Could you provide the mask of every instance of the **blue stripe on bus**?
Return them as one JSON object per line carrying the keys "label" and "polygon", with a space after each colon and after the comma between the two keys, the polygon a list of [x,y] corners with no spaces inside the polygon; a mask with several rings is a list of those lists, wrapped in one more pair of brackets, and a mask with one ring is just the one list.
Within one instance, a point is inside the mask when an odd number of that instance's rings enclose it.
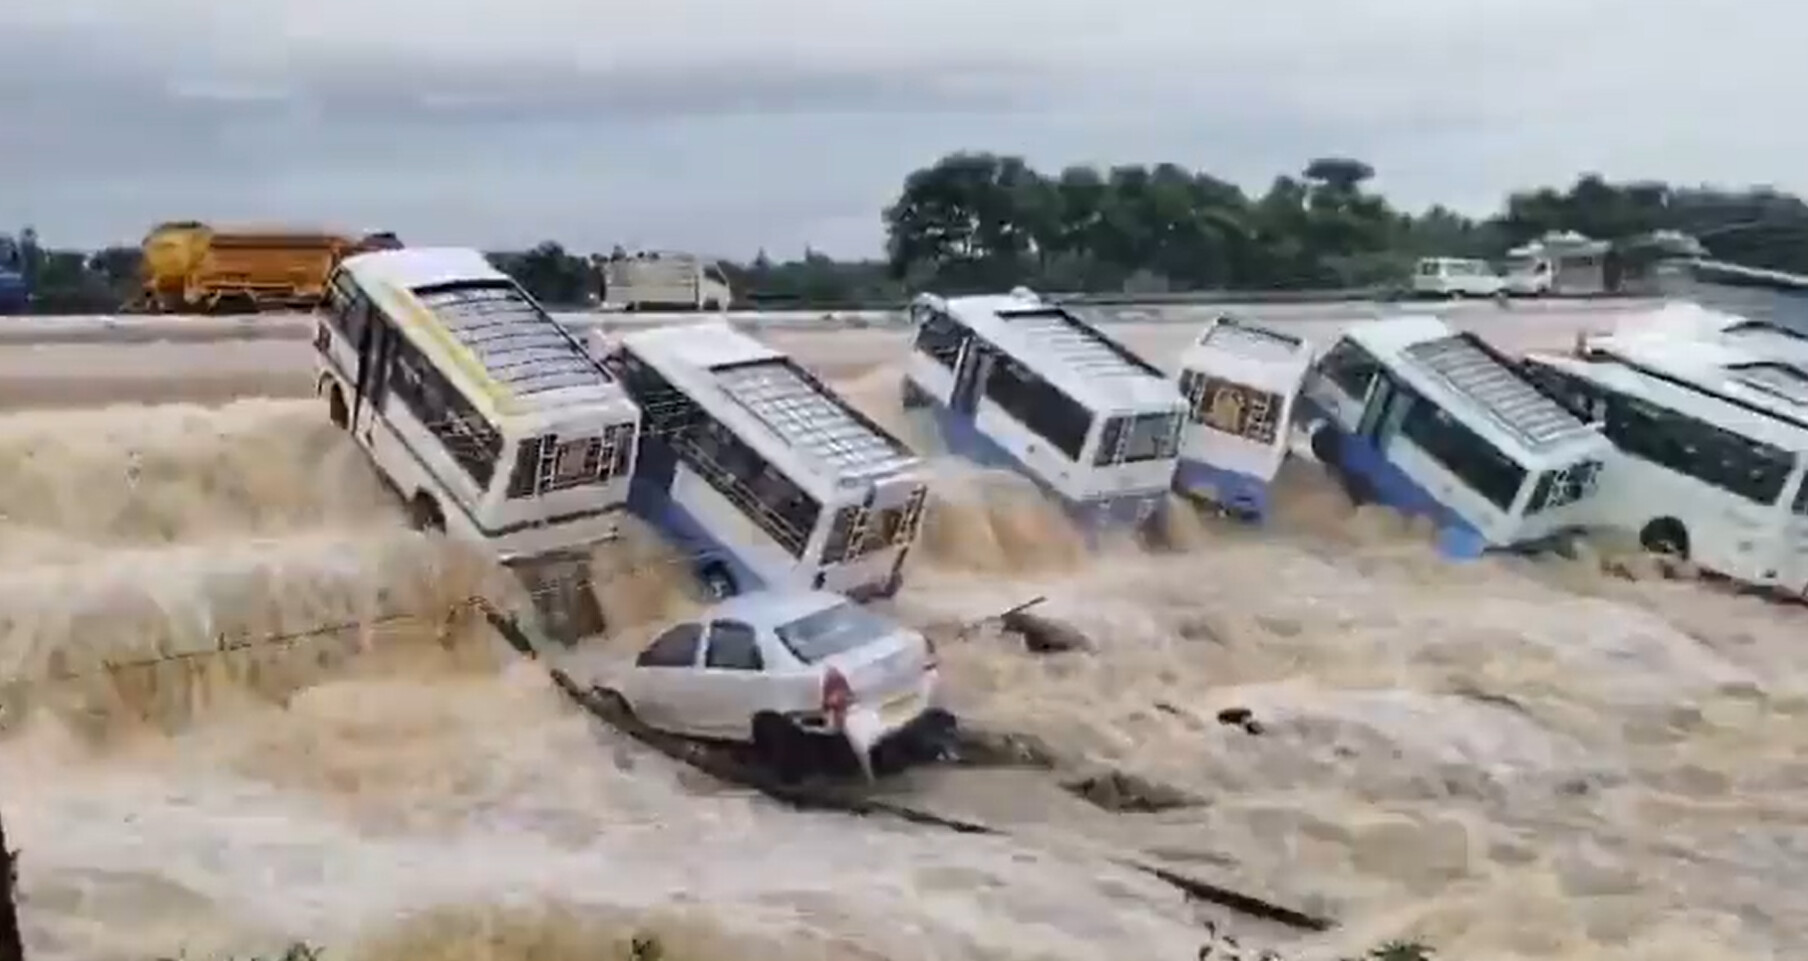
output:
{"label": "blue stripe on bus", "polygon": [[1157,516],[1166,509],[1166,490],[1140,491],[1082,499],[1071,498],[1058,491],[1019,458],[978,428],[974,416],[961,414],[930,395],[924,408],[931,417],[948,453],[984,467],[1007,469],[1031,481],[1042,493],[1055,501],[1093,544],[1099,534],[1114,527],[1135,525],[1142,518]]}
{"label": "blue stripe on bus", "polygon": [[711,563],[720,563],[728,570],[738,591],[759,590],[767,586],[763,578],[734,551],[710,533],[708,526],[676,501],[671,492],[678,464],[677,456],[668,445],[642,437],[628,497],[629,511],[658,530],[667,541],[690,561],[693,574],[700,575]]}
{"label": "blue stripe on bus", "polygon": [[1201,460],[1181,458],[1178,463],[1175,480],[1175,489],[1184,494],[1210,501],[1232,511],[1250,516],[1257,520],[1266,519],[1270,502],[1270,480],[1255,475],[1223,468]]}
{"label": "blue stripe on bus", "polygon": [[1369,482],[1375,499],[1409,517],[1428,516],[1438,528],[1437,550],[1446,557],[1455,560],[1475,559],[1488,550],[1487,540],[1478,529],[1437,498],[1393,463],[1367,438],[1356,436],[1327,420],[1321,428],[1336,438],[1340,463],[1334,466]]}

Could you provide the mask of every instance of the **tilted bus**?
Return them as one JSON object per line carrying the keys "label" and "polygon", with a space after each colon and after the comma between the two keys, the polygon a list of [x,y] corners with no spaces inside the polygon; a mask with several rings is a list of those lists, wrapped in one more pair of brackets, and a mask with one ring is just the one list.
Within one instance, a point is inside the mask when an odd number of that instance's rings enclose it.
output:
{"label": "tilted bus", "polygon": [[1634,337],[1659,336],[1721,343],[1756,355],[1808,367],[1808,329],[1798,329],[1778,322],[1731,313],[1694,302],[1680,301],[1666,304],[1653,311],[1634,313],[1620,319],[1615,326],[1615,334]]}
{"label": "tilted bus", "polygon": [[1529,547],[1569,533],[1586,523],[1602,469],[1615,455],[1612,444],[1580,416],[1525,378],[1516,364],[1473,334],[1458,332],[1432,317],[1399,317],[1351,324],[1314,365],[1302,396],[1301,419],[1309,425],[1313,453],[1361,501],[1381,502],[1406,514],[1430,517],[1437,526],[1439,551],[1453,558],[1473,557],[1492,549]]}
{"label": "tilted bus", "polygon": [[[546,599],[541,588],[568,592],[582,584],[541,585],[542,561],[583,561],[593,546],[616,537],[619,515],[626,506],[640,414],[622,386],[584,348],[581,342],[477,250],[417,247],[348,256],[333,272],[315,335],[318,393],[326,399],[332,422],[349,432],[407,506],[413,524],[482,544],[502,560],[523,570],[539,602]],[[573,630],[600,630],[600,611],[552,614],[580,620]]]}
{"label": "tilted bus", "polygon": [[1591,509],[1594,523],[1632,533],[1647,550],[1679,555],[1726,577],[1800,596],[1808,589],[1808,376],[1799,367],[1732,346],[1666,336],[1624,335],[1588,338],[1573,355],[1536,353],[1525,358],[1527,375],[1597,418],[1621,454],[1607,469]]}
{"label": "tilted bus", "polygon": [[906,558],[917,537],[929,494],[926,466],[910,449],[784,354],[719,322],[658,328],[627,334],[606,355],[606,363],[639,402],[644,417],[630,507],[694,559],[699,578],[718,597],[758,588],[828,589],[862,600],[897,592]]}
{"label": "tilted bus", "polygon": [[1188,405],[1188,424],[1182,435],[1175,490],[1215,504],[1232,514],[1260,519],[1268,515],[1269,487],[1287,455],[1293,406],[1313,360],[1312,345],[1305,339],[1224,314],[1213,319],[1181,356],[1178,386]]}
{"label": "tilted bus", "polygon": [[920,294],[910,306],[915,338],[903,380],[904,407],[931,411],[948,451],[981,464],[1009,468],[1024,475],[1056,499],[1086,528],[1145,521],[1159,513],[1175,476],[1186,405],[1173,379],[1073,313],[1021,289],[1010,294],[952,297]]}

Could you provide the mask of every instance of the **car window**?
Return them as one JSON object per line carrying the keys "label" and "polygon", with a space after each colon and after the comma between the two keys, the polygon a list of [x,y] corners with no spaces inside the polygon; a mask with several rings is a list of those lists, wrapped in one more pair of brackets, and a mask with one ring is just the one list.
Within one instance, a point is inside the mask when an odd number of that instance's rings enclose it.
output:
{"label": "car window", "polygon": [[763,670],[764,666],[755,630],[745,623],[729,620],[718,620],[711,623],[705,666],[713,669],[755,671]]}
{"label": "car window", "polygon": [[775,629],[776,637],[803,663],[814,663],[877,640],[893,632],[895,626],[855,603],[844,602],[805,616]]}
{"label": "car window", "polygon": [[684,623],[667,630],[652,642],[637,658],[637,667],[689,667],[695,665],[698,645],[702,635],[702,626],[695,623]]}

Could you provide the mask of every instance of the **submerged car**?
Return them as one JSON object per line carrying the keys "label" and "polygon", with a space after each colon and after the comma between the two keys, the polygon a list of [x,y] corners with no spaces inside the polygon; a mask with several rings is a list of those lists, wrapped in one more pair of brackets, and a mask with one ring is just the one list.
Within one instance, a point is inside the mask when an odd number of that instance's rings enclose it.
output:
{"label": "submerged car", "polygon": [[869,778],[884,770],[939,756],[955,733],[955,717],[939,705],[936,650],[926,636],[830,591],[760,592],[736,596],[662,632],[631,661],[593,679],[599,693],[646,727],[673,735],[752,746],[757,757],[783,777],[796,778],[820,766],[851,758]]}

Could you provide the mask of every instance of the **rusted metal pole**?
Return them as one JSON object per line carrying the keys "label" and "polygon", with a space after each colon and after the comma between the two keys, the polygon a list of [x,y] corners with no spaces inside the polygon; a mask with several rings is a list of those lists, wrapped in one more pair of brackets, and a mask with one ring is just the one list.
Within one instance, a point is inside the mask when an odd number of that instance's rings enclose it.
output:
{"label": "rusted metal pole", "polygon": [[6,838],[3,819],[0,819],[0,961],[24,961],[23,941],[18,919],[16,904],[16,853],[9,846]]}

